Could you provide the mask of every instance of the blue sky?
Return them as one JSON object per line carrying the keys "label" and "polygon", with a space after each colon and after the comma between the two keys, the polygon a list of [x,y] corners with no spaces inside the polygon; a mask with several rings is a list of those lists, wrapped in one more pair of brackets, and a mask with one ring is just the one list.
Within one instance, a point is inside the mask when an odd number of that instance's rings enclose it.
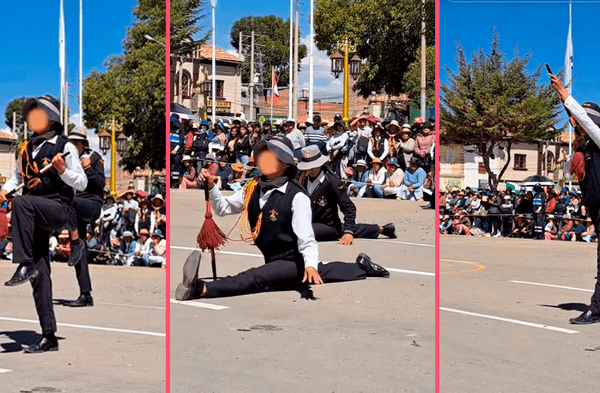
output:
{"label": "blue sky", "polygon": [[[58,32],[59,0],[36,0],[32,1],[5,1],[2,5],[3,18],[0,27],[2,42],[0,53],[0,128],[4,128],[4,113],[7,105],[12,99],[22,96],[38,96],[44,94],[52,94],[58,98],[60,94],[60,78],[58,62]],[[105,70],[104,61],[108,56],[122,53],[121,41],[125,38],[125,30],[133,21],[133,7],[138,3],[134,0],[114,0],[96,1],[84,0],[84,49],[83,68],[84,78],[94,69]],[[66,42],[69,88],[69,104],[72,115],[77,113],[79,40],[79,0],[65,0],[65,20]]]}
{"label": "blue sky", "polygon": [[[488,53],[495,25],[499,33],[501,49],[506,53],[508,59],[512,59],[513,48],[517,42],[521,57],[531,50],[529,68],[532,72],[540,64],[548,63],[556,74],[563,68],[569,20],[569,2],[555,3],[540,2],[530,3],[483,3],[440,0],[440,81],[444,83],[448,82],[444,64],[456,72],[456,39],[460,41],[469,60],[472,52],[481,47]],[[598,66],[600,59],[600,25],[599,21],[600,3],[578,3],[574,1],[572,7],[572,26],[574,69],[573,96],[581,103],[587,101],[600,102],[600,70]],[[550,83],[544,73],[540,81]]]}
{"label": "blue sky", "polygon": [[[275,15],[287,21],[290,16],[290,2],[283,0],[259,2],[234,0],[218,0],[216,11],[216,45],[224,50],[237,51],[230,44],[230,32],[234,22],[246,16],[260,16]],[[315,49],[315,60],[314,77],[315,89],[314,94],[316,99],[336,101],[342,102],[342,79],[334,79],[330,71],[330,61],[326,53]],[[309,0],[303,0],[299,7],[299,18],[301,42],[309,47],[309,28],[310,6]],[[308,87],[308,78],[309,74],[308,57],[301,62],[301,71],[298,76],[300,89],[304,86]],[[202,34],[209,32],[211,22],[209,1],[205,10],[207,17],[202,23],[205,27]]]}

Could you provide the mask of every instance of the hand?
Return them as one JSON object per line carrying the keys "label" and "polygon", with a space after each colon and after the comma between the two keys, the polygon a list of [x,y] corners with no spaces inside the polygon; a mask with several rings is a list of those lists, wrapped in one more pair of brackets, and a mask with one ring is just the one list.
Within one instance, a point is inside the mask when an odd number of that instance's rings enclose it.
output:
{"label": "hand", "polygon": [[372,182],[373,181],[369,178],[367,178],[366,181],[367,184],[371,184]]}
{"label": "hand", "polygon": [[393,181],[389,181],[389,187],[397,187],[395,183]]}
{"label": "hand", "polygon": [[172,155],[176,155],[177,153],[177,151],[175,150],[173,150],[169,153]]}
{"label": "hand", "polygon": [[304,277],[302,281],[304,284],[304,282],[317,284],[323,284],[323,282],[318,272],[317,271],[314,267],[307,267],[305,270]]}
{"label": "hand", "polygon": [[204,168],[199,172],[198,179],[202,182],[208,181],[208,188],[209,190],[213,188],[218,176],[212,175],[208,169]]}
{"label": "hand", "polygon": [[559,78],[552,74],[549,74],[551,81],[551,86],[554,91],[558,94],[563,102],[567,99],[569,95],[565,88],[563,87],[562,83]]}
{"label": "hand", "polygon": [[62,153],[57,153],[52,160],[52,164],[53,168],[57,170],[57,171],[61,176],[66,170],[66,164]]}
{"label": "hand", "polygon": [[410,184],[407,188],[412,191],[414,188],[413,184]]}
{"label": "hand", "polygon": [[91,161],[89,157],[85,157],[81,158],[81,165],[84,169],[85,168],[91,165]]}
{"label": "hand", "polygon": [[348,233],[347,233],[343,235],[339,242],[339,244],[345,245],[346,246],[351,245],[353,244],[353,240],[354,238],[352,234]]}
{"label": "hand", "polygon": [[8,199],[6,195],[8,194],[8,191],[3,189],[3,190],[0,191],[0,203],[5,203],[9,200]]}

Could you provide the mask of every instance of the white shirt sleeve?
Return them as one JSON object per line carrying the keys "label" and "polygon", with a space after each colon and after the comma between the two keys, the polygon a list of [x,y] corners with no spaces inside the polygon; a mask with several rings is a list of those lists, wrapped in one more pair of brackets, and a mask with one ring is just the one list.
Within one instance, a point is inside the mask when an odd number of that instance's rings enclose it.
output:
{"label": "white shirt sleeve", "polygon": [[211,204],[212,209],[214,210],[217,215],[221,216],[233,214],[237,214],[242,212],[244,205],[244,200],[243,196],[244,188],[240,189],[234,194],[228,197],[223,197],[219,189],[215,186],[209,191],[209,197]]}
{"label": "white shirt sleeve", "polygon": [[590,118],[585,111],[585,110],[571,95],[564,102],[565,107],[569,110],[578,123],[582,126],[588,135],[594,142],[600,148],[600,129]]}
{"label": "white shirt sleeve", "polygon": [[20,166],[17,158],[17,162],[15,166],[15,170],[13,176],[9,178],[3,186],[2,188],[3,190],[7,190],[9,192],[17,188],[17,187],[21,182],[21,178],[22,178],[20,170]]}
{"label": "white shirt sleeve", "polygon": [[319,261],[318,251],[318,247],[312,226],[312,214],[310,198],[303,193],[297,193],[292,202],[292,228],[298,239],[298,248],[304,259],[305,267],[312,267],[317,269]]}
{"label": "white shirt sleeve", "polygon": [[372,159],[374,158],[374,155],[372,149],[372,140],[370,139],[369,138],[367,152],[368,156]]}
{"label": "white shirt sleeve", "polygon": [[70,153],[66,158],[65,156],[66,170],[60,177],[65,183],[79,191],[83,191],[86,189],[88,181],[86,174],[81,165],[78,151],[72,143],[68,142],[65,146],[63,153]]}
{"label": "white shirt sleeve", "polygon": [[389,152],[389,144],[387,139],[383,139],[384,143],[384,149],[382,154],[380,157],[380,158],[383,162],[387,156]]}

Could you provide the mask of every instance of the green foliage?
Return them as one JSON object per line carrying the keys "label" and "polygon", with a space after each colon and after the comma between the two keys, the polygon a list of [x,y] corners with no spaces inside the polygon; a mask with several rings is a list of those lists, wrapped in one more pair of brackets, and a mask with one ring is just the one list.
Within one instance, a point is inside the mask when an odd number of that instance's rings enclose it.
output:
{"label": "green foliage", "polygon": [[31,97],[20,97],[11,101],[7,106],[5,112],[5,124],[12,129],[13,127],[13,112],[17,112],[16,123],[16,131],[17,135],[22,136],[24,128],[24,120],[22,117],[22,110],[23,104]]}
{"label": "green foliage", "polygon": [[130,139],[128,150],[119,162],[122,167],[131,172],[138,166],[143,167],[147,165],[152,169],[164,169],[166,165],[166,148],[165,144],[166,118],[165,89],[166,85],[165,72],[165,47],[156,43],[147,41],[143,35],[148,34],[160,42],[165,42],[166,17],[164,12],[166,5],[165,0],[140,0],[134,10],[135,21],[131,27],[127,29],[127,36],[123,42],[124,54],[117,56],[109,57],[105,63],[108,69],[104,74],[94,70],[84,81],[83,109],[85,113],[84,120],[88,128],[95,128],[98,133],[108,128],[113,116],[122,125],[122,129]]}
{"label": "green foliage", "polygon": [[[250,36],[253,30],[255,33],[255,53],[262,52],[264,56],[264,68],[262,71],[263,82],[266,86],[270,86],[271,82],[271,72],[273,68],[278,75],[278,85],[288,85],[290,64],[289,63],[289,31],[290,27],[289,20],[285,21],[277,16],[271,15],[272,16],[258,17],[248,16],[242,18],[234,23],[230,32],[231,44],[234,48],[239,48],[239,34],[241,31],[244,36]],[[250,79],[250,39],[244,39],[244,43],[242,53],[246,59],[242,71],[242,83],[249,83]],[[300,43],[298,51],[298,70],[302,60],[307,54],[307,47]],[[255,72],[260,73],[257,63],[255,61]],[[301,38],[301,29],[299,29],[299,34]]]}
{"label": "green foliage", "polygon": [[[421,53],[419,48],[417,58],[409,67],[405,79],[406,93],[407,93],[412,104],[418,106],[420,105],[421,83]],[[427,47],[426,52],[426,102],[427,106],[431,106],[435,105],[435,94],[436,90],[435,83],[435,69],[436,65],[435,60],[435,47]]]}
{"label": "green foliage", "polygon": [[[337,44],[342,42],[347,38],[355,46],[357,54],[363,59],[362,74],[353,88],[366,98],[372,91],[383,91],[389,94],[399,94],[405,92],[405,77],[410,65],[414,62],[421,44],[421,26],[423,11],[422,0],[319,0],[316,4],[315,17],[315,42],[318,49],[333,53]],[[426,45],[435,46],[435,1],[426,0],[425,9],[426,33]]]}
{"label": "green foliage", "polygon": [[205,42],[208,38],[208,32],[201,40],[194,40],[194,37],[201,32],[203,28],[200,22],[207,18],[207,15],[200,14],[200,10],[204,6],[204,2],[200,0],[171,0],[170,5],[170,50],[171,54],[184,55],[189,53],[197,48]]}
{"label": "green foliage", "polygon": [[[525,68],[529,62],[530,53],[520,58],[517,45],[512,60],[506,61],[505,54],[500,51],[499,34],[495,29],[489,55],[480,48],[471,55],[471,63],[467,62],[462,46],[457,40],[457,57],[458,71],[454,72],[446,67],[449,77],[449,85],[441,83],[440,130],[441,144],[474,145],[481,156],[489,176],[490,187],[496,188],[510,162],[510,149],[513,143],[531,143],[553,137],[557,134],[556,125],[558,118],[560,101],[548,84],[540,84],[542,64],[531,74]],[[503,168],[498,175],[490,171],[489,160],[494,157],[494,149],[502,144],[507,147],[508,158]]]}

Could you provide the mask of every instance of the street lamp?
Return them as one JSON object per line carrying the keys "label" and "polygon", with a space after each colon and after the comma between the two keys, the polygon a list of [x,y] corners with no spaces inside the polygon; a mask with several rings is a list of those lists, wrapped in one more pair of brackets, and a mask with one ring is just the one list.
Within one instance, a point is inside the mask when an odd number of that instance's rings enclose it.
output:
{"label": "street lamp", "polygon": [[[212,85],[211,80],[208,79],[206,74],[205,73],[205,78],[200,87],[200,91],[203,95],[204,99],[204,118],[207,119],[208,117],[208,110],[207,106],[208,96],[211,94],[212,90]],[[213,116],[214,118],[214,113]]]}
{"label": "street lamp", "polygon": [[151,42],[157,43],[157,44],[161,45],[166,48],[166,45],[163,43],[157,40],[151,36],[147,34],[145,34],[144,37],[147,40]]}
{"label": "street lamp", "polygon": [[123,155],[127,150],[127,145],[128,139],[122,132],[117,139],[116,136],[117,126],[113,115],[111,127],[111,132],[104,130],[99,136],[100,148],[105,155],[110,149],[111,153],[111,182],[110,191],[112,196],[116,197],[116,155],[118,154]]}
{"label": "street lamp", "polygon": [[361,59],[355,54],[349,61],[349,72],[355,82],[360,76],[361,74]]}
{"label": "street lamp", "polygon": [[335,52],[335,53],[331,55],[330,60],[331,58],[331,70],[335,78],[338,79],[341,73],[342,75],[343,71],[343,67],[344,55],[343,55],[338,51]]}

